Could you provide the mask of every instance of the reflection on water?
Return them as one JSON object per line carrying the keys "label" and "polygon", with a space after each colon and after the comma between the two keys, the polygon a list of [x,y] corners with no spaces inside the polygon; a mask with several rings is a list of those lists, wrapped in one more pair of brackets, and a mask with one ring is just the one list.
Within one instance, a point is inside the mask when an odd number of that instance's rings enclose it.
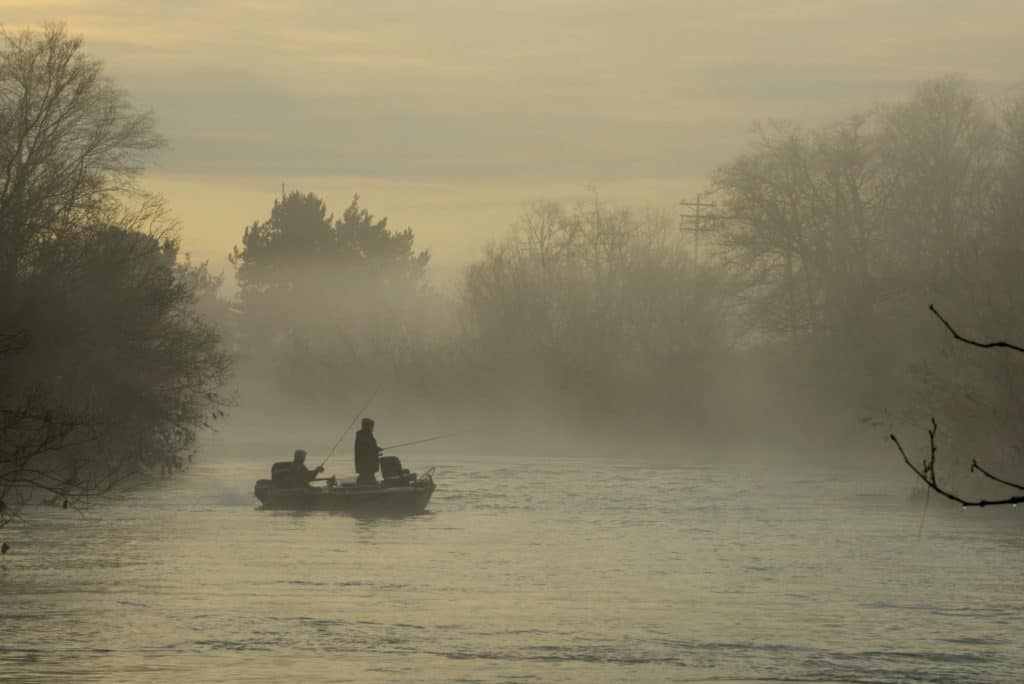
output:
{"label": "reflection on water", "polygon": [[428,514],[407,518],[356,518],[337,514],[258,511],[250,489],[265,463],[198,463],[190,473],[79,518],[59,509],[39,511],[0,570],[0,679],[23,682],[80,681],[568,681],[718,681],[751,679],[862,682],[1018,682],[1024,669],[1022,539],[1017,511],[965,512],[933,502],[922,541],[916,542],[921,506],[908,498],[909,482],[902,471],[854,477],[825,470],[784,472],[728,466],[642,468],[522,459],[508,462],[450,455],[433,458],[439,486]]}

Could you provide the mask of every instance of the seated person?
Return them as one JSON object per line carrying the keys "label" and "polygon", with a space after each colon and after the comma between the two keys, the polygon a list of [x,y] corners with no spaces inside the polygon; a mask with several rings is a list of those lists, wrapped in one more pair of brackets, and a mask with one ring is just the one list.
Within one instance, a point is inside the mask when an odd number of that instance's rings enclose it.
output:
{"label": "seated person", "polygon": [[322,465],[313,470],[309,470],[304,463],[307,453],[305,450],[299,449],[294,452],[294,456],[289,475],[294,485],[299,486],[308,486],[316,477],[320,473],[325,469]]}

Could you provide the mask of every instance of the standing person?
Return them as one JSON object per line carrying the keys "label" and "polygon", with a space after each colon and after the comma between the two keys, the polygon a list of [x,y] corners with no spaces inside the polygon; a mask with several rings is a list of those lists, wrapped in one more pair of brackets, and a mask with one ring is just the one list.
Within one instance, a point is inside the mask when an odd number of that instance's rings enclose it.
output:
{"label": "standing person", "polygon": [[324,470],[323,466],[318,466],[315,470],[310,470],[306,467],[304,462],[307,454],[305,450],[299,449],[294,452],[293,461],[289,470],[289,475],[293,482],[297,486],[308,486],[311,481],[315,479],[317,475]]}
{"label": "standing person", "polygon": [[378,484],[375,475],[379,468],[379,457],[382,451],[379,447],[373,434],[374,422],[371,418],[362,418],[361,428],[355,435],[354,453],[355,457],[355,469],[358,475],[356,484]]}

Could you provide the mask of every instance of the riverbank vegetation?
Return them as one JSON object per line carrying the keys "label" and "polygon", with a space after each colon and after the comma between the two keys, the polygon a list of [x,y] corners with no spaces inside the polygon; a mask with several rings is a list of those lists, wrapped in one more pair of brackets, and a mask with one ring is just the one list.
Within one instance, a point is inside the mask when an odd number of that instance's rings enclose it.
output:
{"label": "riverbank vegetation", "polygon": [[[447,402],[469,412],[493,412],[505,418],[546,416],[576,430],[683,431],[693,442],[770,442],[835,454],[851,441],[868,438],[878,449],[886,427],[923,423],[931,414],[946,416],[954,451],[986,449],[1000,462],[1018,463],[1021,369],[965,352],[927,312],[933,302],[970,329],[1024,338],[1019,319],[1024,230],[1024,99],[988,102],[963,79],[946,77],[924,83],[902,101],[875,107],[815,129],[779,122],[756,128],[744,153],[720,165],[710,178],[700,219],[605,203],[597,195],[576,205],[549,199],[527,204],[515,225],[466,267],[454,291],[435,292],[427,284],[427,254],[415,252],[411,230],[392,233],[355,203],[335,222],[319,197],[292,193],[275,204],[269,220],[247,228],[234,257],[241,289],[238,325],[242,355],[261,373],[279,377],[297,403],[323,402],[340,411],[380,378],[394,386],[393,394]],[[295,244],[302,241],[302,283],[293,282]],[[696,254],[692,231],[700,231],[701,251]]]}
{"label": "riverbank vegetation", "polygon": [[70,36],[60,27],[4,35],[0,54],[0,429],[0,527],[19,516],[25,503],[46,500],[70,509],[142,477],[179,468],[189,453],[198,432],[220,415],[227,400],[222,391],[231,366],[214,328],[199,315],[197,301],[212,294],[220,283],[202,266],[194,266],[181,251],[175,223],[160,199],[142,191],[136,182],[152,153],[163,144],[150,113],[139,111],[103,73],[102,65],[84,53],[81,39]]}
{"label": "riverbank vegetation", "polygon": [[219,294],[221,278],[187,259],[169,210],[136,182],[162,141],[151,114],[138,111],[73,37],[58,27],[7,35],[0,56],[0,249],[0,524],[17,515],[21,504],[41,494],[73,507],[144,472],[175,469],[194,446],[198,432],[222,415],[234,357],[241,400],[320,415],[344,414],[383,382],[396,403],[515,425],[552,425],[596,435],[682,434],[695,445],[775,444],[791,452],[842,453],[883,435],[876,430],[944,415],[954,452],[985,450],[999,466],[1020,467],[1022,367],[967,352],[927,312],[931,304],[978,334],[1024,340],[1020,318],[1024,248],[1024,99],[989,102],[959,78],[926,81],[901,101],[860,111],[817,129],[779,122],[756,127],[744,152],[720,165],[708,179],[702,214],[684,217],[647,207],[619,207],[594,195],[575,204],[552,198],[527,203],[515,224],[465,267],[453,289],[430,284],[430,253],[417,247],[412,228],[395,229],[355,198],[337,217],[319,195],[284,192],[263,217],[242,228],[230,258],[239,290],[230,300]]}

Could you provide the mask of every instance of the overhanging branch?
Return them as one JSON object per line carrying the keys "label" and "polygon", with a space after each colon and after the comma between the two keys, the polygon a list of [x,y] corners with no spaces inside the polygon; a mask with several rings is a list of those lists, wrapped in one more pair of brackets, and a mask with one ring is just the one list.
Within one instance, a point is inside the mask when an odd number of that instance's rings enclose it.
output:
{"label": "overhanging branch", "polygon": [[929,310],[937,317],[956,340],[980,348],[1005,348],[1022,353],[1024,353],[1024,348],[1008,342],[1002,341],[983,342],[964,337],[938,312],[934,305],[929,305]]}
{"label": "overhanging branch", "polygon": [[[890,438],[896,446],[907,466],[931,489],[943,496],[964,506],[979,507],[998,505],[1011,505],[1024,502],[1024,495],[1020,495],[991,500],[983,499],[972,500],[963,498],[938,484],[935,473],[935,462],[937,450],[935,439],[937,432],[937,422],[932,418],[932,427],[928,430],[930,449],[929,457],[922,464],[920,468],[911,461],[899,440],[894,434],[890,434]],[[1024,491],[1024,486],[1009,482],[994,476],[985,471],[974,461],[971,469],[977,469],[990,478],[1005,485]]]}

